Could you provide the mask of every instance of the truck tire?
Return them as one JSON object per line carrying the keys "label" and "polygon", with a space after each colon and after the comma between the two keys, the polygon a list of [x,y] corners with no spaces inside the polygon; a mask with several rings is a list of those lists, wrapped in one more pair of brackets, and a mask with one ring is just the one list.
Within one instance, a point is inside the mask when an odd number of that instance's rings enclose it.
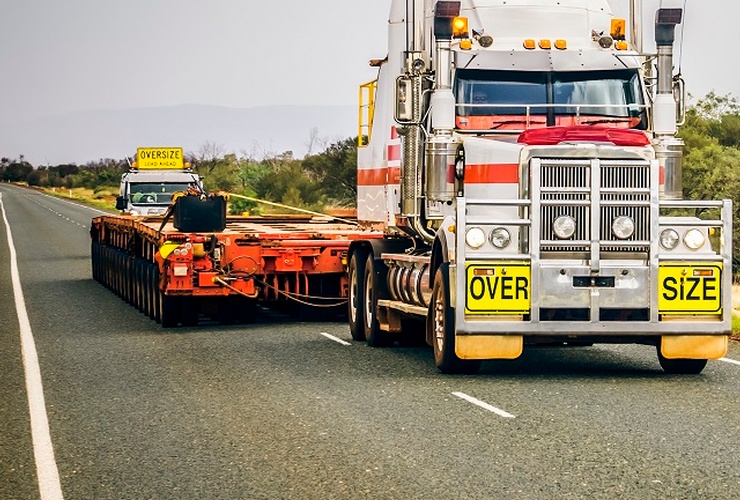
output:
{"label": "truck tire", "polygon": [[365,261],[366,257],[364,252],[358,250],[352,254],[349,265],[348,272],[348,321],[351,335],[354,341],[365,341],[364,307],[365,297],[363,282],[365,269]]}
{"label": "truck tire", "polygon": [[435,363],[440,372],[447,374],[472,374],[478,371],[481,364],[481,360],[462,360],[455,353],[455,320],[454,311],[450,304],[449,263],[442,263],[438,269],[435,276],[431,301],[427,318],[427,328],[432,330],[427,334],[431,337]]}
{"label": "truck tire", "polygon": [[375,261],[372,252],[367,258],[363,275],[363,293],[364,297],[363,318],[365,337],[368,345],[372,347],[386,347],[392,344],[392,340],[389,333],[381,330],[377,315],[377,303],[380,290],[384,285],[379,281],[378,265]]}
{"label": "truck tire", "polygon": [[697,374],[701,373],[707,364],[708,360],[704,359],[671,359],[665,358],[662,354],[659,346],[657,346],[657,352],[659,363],[666,374]]}

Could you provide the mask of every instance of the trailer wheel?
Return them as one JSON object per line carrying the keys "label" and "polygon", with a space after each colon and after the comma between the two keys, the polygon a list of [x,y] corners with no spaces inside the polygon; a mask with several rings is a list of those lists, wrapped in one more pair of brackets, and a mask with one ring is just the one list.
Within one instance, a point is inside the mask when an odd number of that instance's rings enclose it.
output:
{"label": "trailer wheel", "polygon": [[352,254],[349,266],[348,275],[349,288],[348,293],[348,321],[351,335],[354,340],[358,341],[362,341],[366,340],[365,334],[364,311],[363,305],[365,302],[364,288],[362,280],[364,279],[365,265],[364,252],[358,251]]}
{"label": "trailer wheel", "polygon": [[697,374],[701,373],[707,364],[708,360],[704,359],[671,359],[665,358],[662,354],[659,346],[657,346],[657,353],[659,362],[665,373],[672,374]]}
{"label": "trailer wheel", "polygon": [[181,301],[179,297],[168,296],[159,292],[161,296],[160,302],[161,304],[161,324],[163,328],[172,328],[177,326],[180,320]]}
{"label": "trailer wheel", "polygon": [[96,241],[93,241],[91,245],[91,265],[92,277],[95,281],[99,281],[98,270],[98,265],[99,255],[98,257],[99,249],[100,244]]}
{"label": "trailer wheel", "polygon": [[190,327],[198,325],[198,317],[200,305],[198,300],[193,297],[182,297],[180,306],[181,320],[183,326]]}
{"label": "trailer wheel", "polygon": [[476,360],[462,360],[455,354],[455,326],[454,311],[450,305],[449,263],[442,263],[438,269],[435,276],[429,313],[427,319],[427,328],[431,330],[432,345],[434,354],[435,364],[442,373],[449,374],[472,374],[479,370],[482,361]]}
{"label": "trailer wheel", "polygon": [[368,345],[372,347],[385,347],[391,345],[392,341],[389,333],[381,330],[377,315],[377,305],[379,288],[383,285],[377,282],[378,269],[373,254],[369,254],[365,264],[363,283],[364,285],[363,318],[365,337]]}

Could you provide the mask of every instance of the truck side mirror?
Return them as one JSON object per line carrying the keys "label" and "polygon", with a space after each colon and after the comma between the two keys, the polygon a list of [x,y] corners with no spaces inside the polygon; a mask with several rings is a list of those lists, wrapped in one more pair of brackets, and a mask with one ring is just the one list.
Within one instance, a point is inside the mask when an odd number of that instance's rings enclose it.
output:
{"label": "truck side mirror", "polygon": [[128,198],[127,198],[123,196],[118,196],[116,199],[116,210],[120,210],[121,211],[125,210],[128,204]]}

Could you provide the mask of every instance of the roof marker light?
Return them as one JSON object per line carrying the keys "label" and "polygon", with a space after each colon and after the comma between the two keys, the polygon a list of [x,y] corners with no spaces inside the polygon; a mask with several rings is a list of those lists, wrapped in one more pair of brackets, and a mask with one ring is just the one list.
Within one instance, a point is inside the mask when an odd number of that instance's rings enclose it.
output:
{"label": "roof marker light", "polygon": [[546,39],[541,39],[539,42],[539,47],[542,49],[548,50],[552,48],[552,44],[550,40]]}
{"label": "roof marker light", "polygon": [[523,43],[523,47],[526,49],[532,50],[536,48],[536,43],[534,39],[525,39]]}
{"label": "roof marker light", "polygon": [[556,49],[563,50],[567,49],[567,41],[563,39],[559,39],[555,41],[554,45]]}
{"label": "roof marker light", "polygon": [[624,51],[628,50],[629,46],[627,41],[621,40],[622,41],[617,41],[615,44],[615,48],[619,51]]}
{"label": "roof marker light", "polygon": [[458,39],[465,39],[469,38],[468,19],[467,17],[461,17],[459,16],[454,18],[452,22],[453,34],[453,38]]}
{"label": "roof marker light", "polygon": [[625,40],[626,36],[626,23],[625,19],[616,18],[611,20],[611,27],[610,34],[614,40]]}

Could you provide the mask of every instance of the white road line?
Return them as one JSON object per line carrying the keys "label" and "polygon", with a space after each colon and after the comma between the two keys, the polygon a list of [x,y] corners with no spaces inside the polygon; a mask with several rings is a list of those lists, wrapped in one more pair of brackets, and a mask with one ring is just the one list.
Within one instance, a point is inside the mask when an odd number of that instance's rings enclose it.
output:
{"label": "white road line", "polygon": [[721,361],[732,364],[739,365],[740,367],[740,361],[733,360],[728,358],[721,358],[720,361]]}
{"label": "white road line", "polygon": [[333,341],[346,346],[351,346],[352,344],[332,335],[329,334],[325,332],[321,332],[320,334],[325,337]]}
{"label": "white road line", "polygon": [[479,400],[473,397],[461,392],[453,392],[452,395],[465,400],[488,411],[492,412],[504,418],[515,418],[515,416],[505,411],[495,407],[489,404]]}
{"label": "white road line", "polygon": [[11,273],[14,295],[20,330],[21,345],[26,381],[33,445],[41,500],[63,500],[60,480],[53,449],[45,403],[38,357],[22,290],[17,260],[17,254],[15,249],[10,226],[2,199],[2,193],[0,193],[0,205],[6,229],[10,255]]}
{"label": "white road line", "polygon": [[110,215],[110,212],[103,211],[99,209],[92,207],[57,196],[53,196],[45,193],[41,193],[42,195],[58,201],[73,205],[79,208],[84,208],[97,213],[105,215]]}

